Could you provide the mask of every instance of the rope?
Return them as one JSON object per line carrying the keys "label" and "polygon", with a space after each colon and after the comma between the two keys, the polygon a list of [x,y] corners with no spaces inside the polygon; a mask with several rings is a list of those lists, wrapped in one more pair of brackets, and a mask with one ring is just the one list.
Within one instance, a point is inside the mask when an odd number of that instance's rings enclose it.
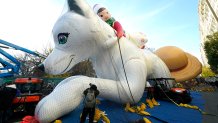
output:
{"label": "rope", "polygon": [[[123,64],[123,59],[121,49],[119,41],[119,39],[117,39],[119,48],[119,51],[121,59],[124,72],[126,81],[128,85],[129,90],[132,98],[135,104],[135,101],[132,94],[129,84],[125,69],[124,62]],[[168,123],[168,122],[158,118],[159,117],[157,117],[150,115],[149,116],[164,123]],[[112,63],[112,65],[115,71],[116,77],[117,78],[118,78],[118,74],[115,68],[115,64],[114,66],[113,62]],[[108,52],[109,55],[111,60],[111,61],[114,61],[113,60],[113,56],[109,53],[111,52]],[[121,101],[120,92],[119,94],[119,98]],[[106,44],[107,48],[108,49],[109,49],[108,44]],[[129,119],[128,115],[127,118],[128,119]],[[119,88],[118,91],[119,93]],[[121,119],[120,121],[122,121]]]}
{"label": "rope", "polygon": [[[115,72],[116,78],[116,84],[118,91],[119,99],[121,103],[120,91],[119,93],[118,82],[117,81],[119,77],[118,76],[118,71],[117,73],[114,63],[113,65],[113,61],[115,61],[113,58],[113,57],[110,52],[107,52],[109,55],[112,62],[111,61],[112,65],[112,66]],[[109,47],[107,43],[106,44],[108,50],[109,48]]]}
{"label": "rope", "polygon": [[119,49],[119,51],[121,59],[124,72],[127,84],[132,98],[134,103],[136,103],[133,97],[129,84],[126,73],[125,68],[123,61],[121,49],[119,41],[121,39],[117,38]]}
{"label": "rope", "polygon": [[[113,61],[115,61],[113,57],[109,51],[108,52],[109,47],[107,43],[106,42],[106,46],[107,52],[110,57],[111,63],[114,70],[116,77],[116,81],[115,79],[117,88],[118,91],[118,94],[120,102],[121,102],[120,92],[118,87],[118,83],[117,80],[119,79],[118,74],[118,73],[115,66]],[[116,119],[122,122],[126,122],[126,120]],[[95,47],[96,50],[97,43],[96,40],[94,40],[96,45],[94,45]],[[127,121],[128,120],[128,116],[126,116]],[[95,59],[95,63],[96,65],[96,61]],[[98,22],[99,24],[99,21]]]}
{"label": "rope", "polygon": [[166,97],[177,106],[179,107],[183,107],[197,110],[203,115],[207,115],[214,116],[218,117],[218,115],[209,113],[203,111],[197,106],[193,106],[186,104],[181,104],[183,103],[178,104],[169,97],[163,90],[161,86],[159,86],[159,87]]}
{"label": "rope", "polygon": [[[118,71],[117,73],[114,63],[113,65],[113,61],[115,61],[113,57],[109,51],[108,53],[109,55],[112,62],[111,61],[112,65],[112,66],[115,72],[116,78],[116,85],[118,90],[118,94],[120,102],[121,102],[120,92],[118,87],[118,83],[117,80],[119,79],[118,75]],[[118,119],[116,119],[122,122],[126,122],[126,120]],[[130,119],[128,118],[130,117],[126,116],[127,121]],[[109,47],[107,43],[106,44],[108,50],[109,48]],[[125,113],[124,114],[125,116]]]}
{"label": "rope", "polygon": [[[155,119],[164,123],[169,123],[168,122],[161,119],[152,115],[144,110],[146,110],[141,108],[141,105],[140,108],[138,106],[129,107],[128,109],[125,109],[126,111],[132,112],[132,113],[136,113],[141,116],[141,115],[144,115]],[[129,108],[131,108],[129,109]],[[130,110],[131,109],[131,110]]]}
{"label": "rope", "polygon": [[[123,61],[121,49],[119,41],[119,39],[117,39],[120,53],[122,64],[125,76],[128,86],[131,96],[134,102],[135,103],[136,103],[133,97],[129,84],[126,73],[125,68]],[[158,118],[158,117],[153,116],[151,115],[147,115],[149,116],[164,123],[168,123],[168,122]]]}

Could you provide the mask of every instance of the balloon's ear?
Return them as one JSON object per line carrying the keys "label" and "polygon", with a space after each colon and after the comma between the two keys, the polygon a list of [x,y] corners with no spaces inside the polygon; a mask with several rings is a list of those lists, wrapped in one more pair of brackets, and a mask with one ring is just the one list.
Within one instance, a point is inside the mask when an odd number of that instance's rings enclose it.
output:
{"label": "balloon's ear", "polygon": [[69,10],[81,15],[87,17],[92,17],[94,13],[90,6],[86,2],[85,0],[67,0],[67,2]]}

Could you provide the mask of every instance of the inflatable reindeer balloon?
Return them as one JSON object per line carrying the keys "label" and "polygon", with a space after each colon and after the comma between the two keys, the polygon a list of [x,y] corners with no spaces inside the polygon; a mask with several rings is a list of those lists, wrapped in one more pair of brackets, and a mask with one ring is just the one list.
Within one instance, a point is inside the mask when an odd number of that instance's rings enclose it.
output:
{"label": "inflatable reindeer balloon", "polygon": [[89,83],[95,84],[100,92],[100,97],[109,100],[120,103],[137,103],[142,97],[146,84],[146,79],[156,77],[158,78],[163,77],[171,77],[169,70],[163,61],[157,56],[148,50],[143,50],[139,48],[127,38],[123,37],[119,39],[119,44],[115,33],[111,27],[100,19],[93,11],[91,7],[87,4],[85,0],[68,0],[68,11],[58,19],[53,28],[53,36],[55,47],[51,54],[47,57],[43,63],[44,69],[48,74],[61,74],[66,72],[72,68],[75,65],[83,60],[90,59],[97,75],[97,78],[93,78],[84,76],[73,76],[66,79],[59,83],[53,91],[53,92],[41,100],[38,104],[35,111],[35,117],[42,123],[50,122],[72,111],[80,104],[83,99],[83,91],[89,87]]}

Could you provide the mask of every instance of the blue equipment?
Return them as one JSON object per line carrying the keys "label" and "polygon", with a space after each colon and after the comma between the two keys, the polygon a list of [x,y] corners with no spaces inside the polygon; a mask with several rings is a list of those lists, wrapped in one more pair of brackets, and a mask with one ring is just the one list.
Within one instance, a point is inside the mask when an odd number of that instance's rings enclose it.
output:
{"label": "blue equipment", "polygon": [[8,49],[12,48],[13,49],[22,51],[39,57],[45,58],[47,56],[45,56],[41,54],[27,49],[14,44],[8,42],[1,39],[0,40],[0,44],[4,44],[2,45],[0,45],[0,53],[4,56],[11,61],[11,63],[7,61],[6,61],[0,57],[0,63],[2,66],[0,67],[0,71],[8,71],[6,72],[0,72],[0,78],[7,77],[12,77],[16,74],[18,74],[20,69],[21,63],[14,57],[5,51],[1,49],[4,48]]}

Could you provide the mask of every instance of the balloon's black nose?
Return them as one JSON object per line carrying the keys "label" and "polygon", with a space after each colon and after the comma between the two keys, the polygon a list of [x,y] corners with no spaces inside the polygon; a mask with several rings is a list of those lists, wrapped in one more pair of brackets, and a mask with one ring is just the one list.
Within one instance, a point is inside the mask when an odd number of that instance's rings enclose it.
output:
{"label": "balloon's black nose", "polygon": [[41,64],[38,66],[38,70],[39,69],[44,72],[45,70],[44,66],[45,65]]}

